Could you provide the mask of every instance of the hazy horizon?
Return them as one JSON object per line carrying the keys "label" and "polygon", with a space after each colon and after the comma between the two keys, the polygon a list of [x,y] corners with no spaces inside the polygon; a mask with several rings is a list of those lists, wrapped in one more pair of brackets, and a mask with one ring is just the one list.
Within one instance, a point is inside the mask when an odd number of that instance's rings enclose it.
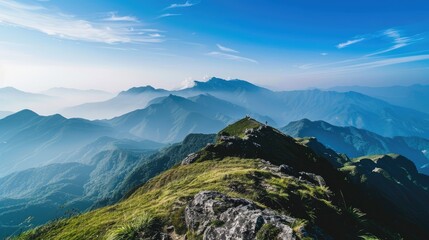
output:
{"label": "hazy horizon", "polygon": [[[168,88],[163,88],[159,87],[155,84],[143,84],[141,85],[137,85],[122,89],[118,89],[114,91],[103,90],[102,88],[97,89],[95,88],[89,88],[67,87],[55,86],[45,89],[35,91],[30,89],[24,88],[20,88],[13,86],[4,86],[0,87],[0,89],[4,89],[11,88],[21,91],[29,93],[43,94],[48,95],[50,90],[69,90],[86,91],[90,92],[92,91],[109,94],[118,94],[123,91],[126,91],[132,88],[137,87],[143,87],[150,86],[156,89],[161,89],[171,91],[175,91],[187,88],[190,88],[194,86],[194,84],[188,84],[187,86]],[[272,91],[294,91],[318,89],[319,90],[329,90],[333,88],[342,87],[365,87],[372,88],[395,87],[410,87],[418,85],[427,86],[429,85],[429,83],[411,83],[413,84],[404,83],[403,85],[399,84],[386,85],[380,86],[374,86],[354,84],[346,85],[334,85],[327,87],[310,87],[302,88],[280,89],[276,89],[271,86],[262,85],[254,83],[245,79],[231,78],[233,79],[223,79],[228,81],[233,80],[242,80],[261,87],[266,88]],[[206,82],[212,78],[219,78],[214,76],[204,79],[196,79],[191,81],[197,81]]]}

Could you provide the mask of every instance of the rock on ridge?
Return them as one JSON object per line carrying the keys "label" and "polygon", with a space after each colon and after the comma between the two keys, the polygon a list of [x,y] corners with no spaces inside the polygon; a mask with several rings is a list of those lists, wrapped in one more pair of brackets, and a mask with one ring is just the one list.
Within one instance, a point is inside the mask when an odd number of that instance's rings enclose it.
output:
{"label": "rock on ridge", "polygon": [[258,232],[264,224],[269,224],[273,227],[277,228],[278,232],[277,239],[288,240],[296,239],[293,229],[289,226],[295,221],[295,219],[268,209],[263,209],[259,207],[254,203],[246,199],[229,197],[221,193],[212,191],[202,191],[194,196],[193,200],[187,205],[185,212],[185,219],[187,227],[198,235],[203,235],[203,240],[242,239],[255,239]]}

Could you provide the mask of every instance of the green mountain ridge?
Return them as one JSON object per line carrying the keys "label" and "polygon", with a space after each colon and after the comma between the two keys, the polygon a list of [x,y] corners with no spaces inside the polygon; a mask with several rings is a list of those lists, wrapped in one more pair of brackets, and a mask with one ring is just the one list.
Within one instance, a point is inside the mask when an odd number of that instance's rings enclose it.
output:
{"label": "green mountain ridge", "polygon": [[[428,215],[426,205],[416,204],[402,205],[404,199],[397,199],[388,196],[407,196],[406,203],[427,203],[429,199],[427,177],[418,173],[410,160],[397,156],[382,156],[370,160],[375,167],[365,167],[367,160],[359,159],[352,161],[331,151],[331,157],[314,151],[301,142],[283,134],[279,131],[249,118],[245,118],[219,132],[215,142],[188,156],[178,165],[153,178],[119,203],[69,218],[53,222],[22,234],[16,239],[166,239],[181,239],[184,235],[188,239],[218,239],[231,237],[249,239],[272,239],[280,236],[284,239],[363,239],[417,239],[426,239],[429,235],[427,221],[419,221]],[[252,216],[260,216],[257,224],[252,224]],[[236,218],[241,215],[250,217],[244,219]]]}
{"label": "green mountain ridge", "polygon": [[281,131],[294,137],[316,137],[321,143],[337,152],[343,153],[352,158],[369,155],[396,153],[404,156],[412,160],[419,170],[419,171],[428,175],[429,173],[424,167],[429,161],[428,155],[424,155],[429,149],[429,140],[417,137],[395,137],[391,138],[382,136],[366,130],[353,127],[343,127],[335,126],[323,121],[311,121],[307,119],[293,122],[280,129]]}

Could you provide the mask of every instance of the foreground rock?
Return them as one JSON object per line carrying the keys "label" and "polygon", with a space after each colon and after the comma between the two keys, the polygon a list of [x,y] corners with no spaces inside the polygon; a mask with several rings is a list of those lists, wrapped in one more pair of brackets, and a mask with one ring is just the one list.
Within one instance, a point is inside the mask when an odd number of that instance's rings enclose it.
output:
{"label": "foreground rock", "polygon": [[264,226],[272,229],[277,235],[277,239],[288,240],[295,239],[295,236],[290,226],[296,219],[280,214],[274,211],[266,209],[262,209],[252,202],[248,200],[239,198],[232,198],[218,192],[208,191],[203,191],[194,196],[194,198],[187,206],[185,212],[185,218],[187,227],[198,235],[203,235],[204,240],[241,239],[256,239],[257,234]]}

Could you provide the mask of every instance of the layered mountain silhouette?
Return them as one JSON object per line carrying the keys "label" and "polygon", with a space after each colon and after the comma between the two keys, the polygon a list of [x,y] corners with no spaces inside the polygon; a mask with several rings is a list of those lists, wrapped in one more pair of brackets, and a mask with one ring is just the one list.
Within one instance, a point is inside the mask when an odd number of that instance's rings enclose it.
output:
{"label": "layered mountain silhouette", "polygon": [[412,160],[419,170],[429,175],[425,167],[429,162],[427,154],[429,150],[429,140],[416,137],[393,137],[395,138],[384,137],[366,130],[360,129],[353,127],[341,127],[335,126],[323,121],[311,121],[307,119],[303,119],[289,124],[280,129],[285,133],[294,137],[316,137],[318,141],[330,148],[338,152],[343,153],[352,158],[369,155],[385,154],[394,153],[400,154]]}
{"label": "layered mountain silhouette", "polygon": [[415,84],[417,85],[405,86],[379,87],[348,86],[331,88],[330,90],[341,92],[345,92],[350,91],[358,92],[366,95],[380,99],[395,105],[417,110],[422,112],[429,113],[429,105],[426,103],[429,102],[429,85],[423,85]]}
{"label": "layered mountain silhouette", "polygon": [[332,152],[339,161],[314,151],[304,143],[286,135],[273,128],[246,117],[220,131],[215,142],[188,156],[178,165],[162,173],[135,190],[119,203],[69,218],[62,219],[21,234],[18,239],[75,238],[102,238],[117,239],[127,235],[129,240],[139,236],[156,239],[161,236],[212,239],[232,238],[249,239],[259,239],[263,236],[272,239],[316,238],[321,239],[427,239],[429,235],[427,220],[429,216],[427,205],[429,198],[429,177],[419,174],[411,161],[399,155],[384,155],[360,158],[352,160]]}
{"label": "layered mountain silhouette", "polygon": [[69,152],[84,146],[102,136],[121,136],[115,130],[106,124],[93,122],[82,119],[69,119],[65,118],[60,115],[45,116],[41,116],[29,110],[24,110],[0,120],[0,153],[1,159],[0,166],[0,176],[15,171],[21,170],[32,167],[46,165],[52,162],[57,162],[62,160]]}
{"label": "layered mountain silhouette", "polygon": [[114,94],[96,90],[83,90],[67,88],[54,88],[38,93],[33,93],[24,91],[11,87],[6,87],[4,88],[0,88],[0,111],[5,113],[0,113],[0,118],[9,115],[9,113],[18,112],[24,109],[30,109],[39,113],[49,115],[57,113],[64,108],[87,102],[98,101],[111,98]]}
{"label": "layered mountain silhouette", "polygon": [[26,108],[34,109],[47,104],[55,98],[47,95],[26,92],[10,87],[6,87],[4,88],[0,88],[0,110],[8,112],[16,112]]}
{"label": "layered mountain silhouette", "polygon": [[[160,142],[178,142],[190,133],[212,133],[218,131],[228,124],[250,113],[250,111],[244,108],[226,101],[218,99],[210,95],[198,95],[189,99],[173,95],[152,100],[150,105],[146,109],[137,110],[113,119],[106,121],[116,129],[122,131],[131,133],[139,137],[150,139]],[[257,119],[274,122],[270,118],[254,115]]]}
{"label": "layered mountain silhouette", "polygon": [[90,119],[104,119],[116,117],[135,110],[145,108],[149,102],[155,98],[168,95],[168,91],[161,89],[156,89],[150,86],[144,87],[138,87],[132,88],[126,91],[121,92],[116,96],[110,99],[103,101],[90,103],[86,103],[61,110],[61,113],[67,116],[73,117],[76,116],[85,118]]}
{"label": "layered mountain silhouette", "polygon": [[150,106],[151,101],[159,97],[173,95],[187,98],[202,94],[209,94],[214,97],[231,103],[249,110],[254,114],[270,117],[275,123],[282,125],[305,118],[312,120],[322,120],[338,126],[352,126],[369,130],[384,136],[414,136],[429,137],[429,115],[409,108],[400,107],[379,99],[355,92],[342,92],[315,90],[287,91],[277,92],[257,86],[242,80],[225,80],[217,78],[213,78],[205,82],[196,81],[193,87],[175,91],[169,91],[148,86],[139,88],[132,88],[107,101],[82,105],[64,110],[67,116],[75,116],[95,118],[109,118],[122,115],[134,110],[142,109]]}
{"label": "layered mountain silhouette", "polygon": [[152,100],[149,107],[131,112],[111,120],[93,121],[77,118],[68,119],[60,115],[41,116],[30,110],[24,110],[0,120],[0,155],[4,160],[0,162],[0,176],[27,168],[41,166],[51,163],[77,161],[70,158],[72,152],[101,137],[127,138],[138,141],[147,140],[166,143],[181,142],[189,133],[212,133],[218,131],[228,124],[244,116],[249,114],[262,121],[275,122],[270,118],[254,114],[247,109],[223,100],[218,99],[210,95],[197,95],[188,99],[173,95],[169,95]]}

